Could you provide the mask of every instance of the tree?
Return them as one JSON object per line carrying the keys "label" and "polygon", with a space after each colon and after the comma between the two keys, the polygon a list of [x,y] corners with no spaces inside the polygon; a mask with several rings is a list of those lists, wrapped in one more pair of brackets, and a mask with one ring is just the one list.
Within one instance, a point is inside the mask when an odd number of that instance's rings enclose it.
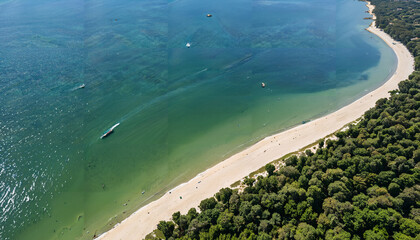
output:
{"label": "tree", "polygon": [[403,210],[407,213],[409,213],[411,207],[420,201],[420,185],[416,185],[416,186],[409,188],[405,188],[402,193],[399,194],[397,198],[399,198],[403,200]]}
{"label": "tree", "polygon": [[394,171],[383,171],[378,174],[378,183],[382,186],[388,186],[395,177],[395,175],[396,175]]}
{"label": "tree", "polygon": [[289,239],[293,239],[294,233],[297,227],[290,223],[289,223],[285,225],[278,230],[278,239],[283,240]]}
{"label": "tree", "polygon": [[282,174],[289,178],[297,180],[300,175],[299,171],[294,167],[290,166],[287,166],[280,169],[280,174]]}
{"label": "tree", "polygon": [[351,238],[351,234],[348,232],[344,230],[340,227],[335,227],[334,229],[330,229],[326,232],[325,239],[328,240],[350,240]]}
{"label": "tree", "polygon": [[307,207],[309,208],[306,208],[301,216],[300,221],[305,222],[312,224],[315,223],[318,216],[318,214],[317,213],[313,211],[312,207]]}
{"label": "tree", "polygon": [[413,240],[415,239],[411,237],[399,232],[398,232],[394,234],[393,237],[394,240]]}
{"label": "tree", "polygon": [[400,186],[396,183],[393,182],[389,184],[388,188],[388,192],[393,196],[397,196],[400,192],[401,191]]}
{"label": "tree", "polygon": [[344,201],[345,200],[350,196],[350,192],[344,183],[340,181],[336,181],[328,185],[328,195],[335,198],[340,201]]}
{"label": "tree", "polygon": [[175,226],[173,222],[169,221],[160,221],[158,225],[158,229],[163,233],[166,239],[170,238],[172,236],[173,232]]}
{"label": "tree", "polygon": [[252,206],[250,202],[246,201],[243,201],[240,206],[239,208],[239,212],[240,216],[244,217],[247,220],[245,221],[250,221],[252,219],[250,215],[251,209]]}
{"label": "tree", "polygon": [[402,233],[408,236],[415,237],[420,236],[420,224],[411,219],[403,218],[400,221],[400,228]]}
{"label": "tree", "polygon": [[266,233],[262,232],[257,236],[257,240],[272,240],[272,237]]}
{"label": "tree", "polygon": [[221,228],[220,225],[212,225],[209,230],[209,239],[217,239],[221,232]]}
{"label": "tree", "polygon": [[191,238],[196,238],[198,235],[200,231],[201,227],[201,225],[199,221],[197,220],[199,219],[192,219],[189,225],[188,230],[188,236]]}
{"label": "tree", "polygon": [[388,239],[388,234],[386,230],[382,228],[378,228],[376,225],[373,229],[374,230],[368,230],[364,232],[363,237],[367,240],[379,240]]}
{"label": "tree", "polygon": [[221,232],[227,233],[230,232],[231,229],[233,225],[233,220],[234,214],[229,212],[228,210],[224,210],[226,211],[222,212],[217,220],[217,223],[220,227]]}
{"label": "tree", "polygon": [[271,225],[269,221],[267,220],[263,220],[259,222],[261,223],[260,224],[258,230],[259,228],[259,232],[263,232],[266,233],[270,231],[271,229]]}
{"label": "tree", "polygon": [[203,212],[208,209],[212,209],[216,206],[217,202],[213,197],[212,198],[208,198],[204,200],[201,201],[199,207],[200,211]]}
{"label": "tree", "polygon": [[320,188],[316,186],[310,186],[308,189],[308,191],[306,193],[307,196],[313,198],[314,201],[313,206],[316,207],[321,207],[323,198],[324,198],[324,194]]}
{"label": "tree", "polygon": [[297,227],[295,236],[294,236],[296,240],[313,240],[317,239],[316,229],[312,226],[306,223],[302,222],[303,223],[299,223],[298,227]]}
{"label": "tree", "polygon": [[262,214],[262,209],[260,205],[255,205],[251,207],[251,211],[250,212],[251,218],[256,219],[256,218],[260,218]]}
{"label": "tree", "polygon": [[245,176],[244,182],[243,180],[244,184],[245,184],[249,187],[252,187],[255,181],[255,180],[254,178],[250,178],[247,176],[246,178]]}
{"label": "tree", "polygon": [[189,221],[187,217],[188,216],[183,215],[180,215],[179,220],[178,227],[179,225],[180,233],[183,234],[188,228]]}
{"label": "tree", "polygon": [[420,161],[420,149],[418,149],[414,151],[413,154],[413,159],[416,163]]}
{"label": "tree", "polygon": [[234,213],[237,214],[239,209],[240,199],[239,195],[235,192],[234,192],[230,198],[229,201],[229,210]]}
{"label": "tree", "polygon": [[179,224],[179,220],[181,215],[179,211],[172,214],[172,219],[178,226]]}
{"label": "tree", "polygon": [[318,144],[319,149],[320,148],[323,148],[324,144],[324,141],[326,140],[322,139],[321,139]]}
{"label": "tree", "polygon": [[220,201],[225,204],[229,202],[229,200],[233,193],[232,189],[228,188],[222,188],[215,196],[218,201]]}
{"label": "tree", "polygon": [[188,212],[186,218],[187,216],[188,223],[189,223],[198,216],[198,214],[195,208],[191,208]]}
{"label": "tree", "polygon": [[233,221],[233,227],[234,231],[238,232],[242,232],[241,231],[244,227],[246,222],[245,221],[244,217],[240,216],[234,216]]}
{"label": "tree", "polygon": [[273,213],[271,218],[270,220],[270,224],[274,226],[279,226],[281,223],[281,215],[279,213],[275,212],[276,213]]}
{"label": "tree", "polygon": [[273,175],[273,173],[275,170],[275,166],[271,164],[267,164],[266,166],[265,164],[265,169],[269,175],[269,176]]}

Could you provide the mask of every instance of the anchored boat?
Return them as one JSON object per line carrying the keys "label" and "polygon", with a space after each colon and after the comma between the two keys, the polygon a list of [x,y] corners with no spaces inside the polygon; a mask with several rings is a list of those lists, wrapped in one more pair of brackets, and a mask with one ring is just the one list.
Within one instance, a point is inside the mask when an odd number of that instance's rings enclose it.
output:
{"label": "anchored boat", "polygon": [[120,125],[120,123],[118,123],[114,125],[110,128],[104,132],[100,138],[102,139],[108,136],[113,132],[116,127]]}

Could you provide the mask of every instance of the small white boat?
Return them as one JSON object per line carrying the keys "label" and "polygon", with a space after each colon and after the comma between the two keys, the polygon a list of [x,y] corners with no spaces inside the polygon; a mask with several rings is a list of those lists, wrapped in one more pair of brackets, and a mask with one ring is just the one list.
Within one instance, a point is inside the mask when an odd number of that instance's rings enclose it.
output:
{"label": "small white boat", "polygon": [[188,43],[186,43],[186,47],[189,48],[191,47],[191,45],[188,41]]}
{"label": "small white boat", "polygon": [[74,91],[85,88],[85,84],[80,84],[82,85],[75,86],[75,87],[70,90],[73,91]]}
{"label": "small white boat", "polygon": [[110,135],[116,127],[120,125],[120,123],[118,123],[114,125],[110,128],[104,132],[100,138],[102,139]]}
{"label": "small white boat", "polygon": [[266,85],[263,81],[261,84],[262,89],[263,87],[264,89]]}

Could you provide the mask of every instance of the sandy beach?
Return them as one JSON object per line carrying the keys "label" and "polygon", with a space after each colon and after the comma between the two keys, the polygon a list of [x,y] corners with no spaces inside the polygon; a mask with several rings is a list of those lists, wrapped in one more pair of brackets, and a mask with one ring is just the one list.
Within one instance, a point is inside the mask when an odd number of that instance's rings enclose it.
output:
{"label": "sandy beach", "polygon": [[[277,134],[267,137],[250,147],[234,155],[201,173],[191,180],[176,187],[157,200],[141,208],[119,224],[109,231],[101,235],[98,239],[142,239],[149,233],[155,229],[157,224],[161,220],[169,220],[174,212],[179,211],[184,214],[192,207],[197,207],[201,200],[212,196],[222,188],[227,187],[265,165],[287,154],[298,150],[334,132],[363,115],[364,112],[373,107],[378,99],[388,97],[391,90],[397,89],[399,82],[405,80],[414,70],[414,59],[404,45],[395,41],[388,35],[372,24],[367,30],[381,38],[385,43],[391,47],[397,56],[398,62],[396,72],[383,85],[352,103],[328,115]],[[367,6],[371,14],[374,7],[369,2]]]}

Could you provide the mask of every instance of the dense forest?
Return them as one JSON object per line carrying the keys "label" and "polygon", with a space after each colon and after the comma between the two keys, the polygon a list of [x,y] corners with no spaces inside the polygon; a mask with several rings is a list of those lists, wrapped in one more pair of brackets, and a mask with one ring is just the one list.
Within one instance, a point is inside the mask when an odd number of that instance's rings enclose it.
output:
{"label": "dense forest", "polygon": [[[171,221],[161,221],[153,234],[149,234],[147,238],[186,239],[359,239],[420,239],[420,73],[416,71],[406,81],[399,83],[399,90],[392,91],[390,99],[379,99],[375,107],[366,112],[359,122],[336,134],[336,138],[321,140],[315,153],[309,150],[302,154],[292,156],[284,160],[285,164],[278,168],[270,164],[265,167],[267,177],[247,178],[243,181],[245,188],[241,191],[228,188],[222,189],[212,198],[203,200],[198,207],[199,211],[192,207],[186,215],[174,213]],[[378,25],[393,37],[407,45],[415,57],[417,70],[419,70],[420,41],[415,37],[419,37],[419,14],[420,4],[414,1],[390,1],[372,0],[378,20]]]}
{"label": "dense forest", "polygon": [[372,0],[370,1],[375,7],[374,12],[377,18],[376,21],[376,25],[395,39],[405,44],[415,57],[416,63],[416,70],[420,69],[420,1],[411,0],[407,1],[399,1],[377,0]]}

